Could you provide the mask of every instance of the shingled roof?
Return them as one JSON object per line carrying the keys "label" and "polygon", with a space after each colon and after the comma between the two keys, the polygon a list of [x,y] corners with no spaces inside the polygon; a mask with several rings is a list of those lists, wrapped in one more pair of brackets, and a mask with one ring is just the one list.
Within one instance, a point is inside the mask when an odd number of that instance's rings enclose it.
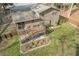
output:
{"label": "shingled roof", "polygon": [[53,10],[59,11],[59,10],[53,7],[45,5],[46,4],[35,4],[37,5],[33,5],[32,10],[38,13],[47,12],[46,10],[50,9]]}
{"label": "shingled roof", "polygon": [[12,16],[13,20],[14,23],[21,22],[28,21],[36,19],[38,19],[38,18],[33,11],[30,11],[26,12],[19,12],[15,14]]}
{"label": "shingled roof", "polygon": [[40,18],[39,14],[46,12],[48,12],[45,10],[51,9],[51,12],[53,10],[57,10],[53,8],[43,4],[36,4],[32,6],[30,11],[27,11],[14,13],[13,17],[12,15],[13,21],[14,23],[21,22],[23,22],[32,20],[39,19]]}
{"label": "shingled roof", "polygon": [[41,4],[36,4],[38,5],[34,5],[32,9],[34,11],[40,13],[50,8],[51,8],[51,7]]}

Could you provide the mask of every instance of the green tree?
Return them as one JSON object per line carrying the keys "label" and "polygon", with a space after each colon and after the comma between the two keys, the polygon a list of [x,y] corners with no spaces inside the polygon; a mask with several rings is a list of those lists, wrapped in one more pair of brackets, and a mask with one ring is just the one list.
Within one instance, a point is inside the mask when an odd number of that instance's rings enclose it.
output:
{"label": "green tree", "polygon": [[13,6],[13,3],[1,3],[0,5],[0,9],[6,10],[5,9],[9,6]]}
{"label": "green tree", "polygon": [[79,3],[74,3],[74,6],[79,7]]}

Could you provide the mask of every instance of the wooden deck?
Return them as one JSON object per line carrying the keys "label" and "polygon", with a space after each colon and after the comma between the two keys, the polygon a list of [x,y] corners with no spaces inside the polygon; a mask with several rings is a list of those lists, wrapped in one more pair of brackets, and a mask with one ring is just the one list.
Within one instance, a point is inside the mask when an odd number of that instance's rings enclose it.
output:
{"label": "wooden deck", "polygon": [[72,13],[70,17],[68,18],[68,15],[69,11],[62,11],[61,10],[60,15],[64,17],[70,19],[68,21],[73,24],[77,26],[79,26],[79,10],[77,10],[73,13]]}

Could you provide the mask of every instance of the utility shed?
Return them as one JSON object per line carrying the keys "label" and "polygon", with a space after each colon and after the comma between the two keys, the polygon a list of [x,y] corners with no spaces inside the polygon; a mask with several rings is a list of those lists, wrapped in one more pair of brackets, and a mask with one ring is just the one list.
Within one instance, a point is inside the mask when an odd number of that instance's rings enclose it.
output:
{"label": "utility shed", "polygon": [[38,15],[39,13],[39,15],[45,22],[46,23],[50,24],[51,25],[56,26],[58,24],[59,16],[59,10],[56,9],[45,5],[44,4],[40,4],[35,7],[31,9],[36,12]]}

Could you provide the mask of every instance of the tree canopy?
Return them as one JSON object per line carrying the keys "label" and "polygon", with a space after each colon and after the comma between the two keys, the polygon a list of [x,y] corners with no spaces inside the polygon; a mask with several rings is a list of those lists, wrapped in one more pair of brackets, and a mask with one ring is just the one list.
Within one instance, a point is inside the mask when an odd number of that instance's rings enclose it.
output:
{"label": "tree canopy", "polygon": [[5,9],[9,6],[12,6],[14,4],[12,3],[0,3],[0,9]]}

